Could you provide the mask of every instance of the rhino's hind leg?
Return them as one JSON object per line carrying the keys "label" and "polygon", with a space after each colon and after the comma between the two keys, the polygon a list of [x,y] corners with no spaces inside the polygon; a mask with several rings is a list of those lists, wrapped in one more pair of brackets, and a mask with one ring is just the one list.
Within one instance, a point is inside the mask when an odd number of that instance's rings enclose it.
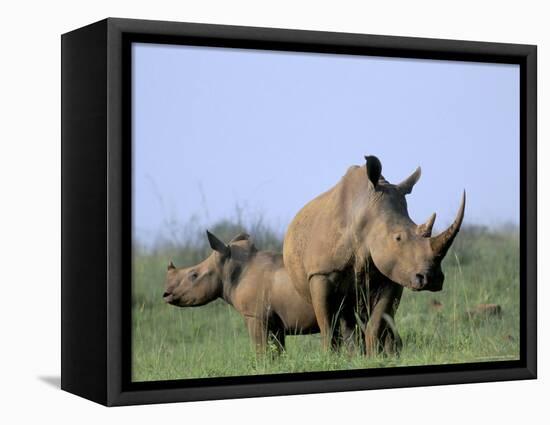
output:
{"label": "rhino's hind leg", "polygon": [[276,322],[264,318],[246,317],[246,323],[251,340],[256,352],[258,355],[271,354],[281,354],[285,349],[285,335],[284,328]]}

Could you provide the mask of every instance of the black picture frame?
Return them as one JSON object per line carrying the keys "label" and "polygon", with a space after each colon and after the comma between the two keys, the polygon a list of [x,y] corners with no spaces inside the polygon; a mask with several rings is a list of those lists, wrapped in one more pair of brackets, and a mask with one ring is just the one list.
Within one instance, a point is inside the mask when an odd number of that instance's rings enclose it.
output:
{"label": "black picture frame", "polygon": [[[537,263],[537,51],[536,46],[526,45],[261,28],[109,18],[62,35],[62,368],[61,385],[62,389],[105,405],[120,405],[342,391],[525,379],[535,379],[537,372],[537,323],[536,319]],[[131,382],[130,367],[131,305],[131,115],[130,46],[132,42],[146,42],[307,52],[320,52],[391,57],[434,59],[520,64],[520,283],[520,360],[495,362],[371,369],[348,371],[213,378],[150,382]]]}

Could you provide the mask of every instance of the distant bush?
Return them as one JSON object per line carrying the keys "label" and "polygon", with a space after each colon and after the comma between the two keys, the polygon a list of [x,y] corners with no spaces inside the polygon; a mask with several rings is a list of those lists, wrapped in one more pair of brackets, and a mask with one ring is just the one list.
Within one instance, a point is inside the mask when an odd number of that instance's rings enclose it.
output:
{"label": "distant bush", "polygon": [[264,222],[264,218],[258,215],[251,217],[245,215],[243,209],[237,206],[233,217],[221,220],[209,225],[205,224],[198,216],[194,216],[186,223],[181,223],[176,218],[165,222],[164,227],[152,244],[146,244],[138,240],[134,240],[134,255],[141,256],[164,257],[166,261],[173,260],[179,266],[185,266],[198,263],[212,253],[206,235],[206,230],[208,230],[227,243],[238,234],[243,232],[249,234],[259,249],[278,252],[282,252],[283,235],[277,232]]}
{"label": "distant bush", "polygon": [[[172,219],[165,222],[164,228],[152,244],[148,245],[135,241],[134,248],[134,254],[139,255],[162,257],[167,261],[172,260],[179,266],[186,266],[200,262],[208,256],[211,252],[206,236],[207,229],[225,242],[229,242],[233,237],[242,232],[248,233],[260,250],[268,250],[282,253],[284,234],[276,231],[266,223],[261,215],[252,216],[245,213],[244,209],[237,205],[233,216],[208,225],[198,216],[194,216],[186,223],[181,223],[176,219]],[[464,223],[446,259],[454,263],[456,256],[461,264],[465,265],[477,259],[481,259],[493,254],[488,246],[496,246],[509,243],[511,239],[517,239],[519,235],[519,228],[514,225],[505,225],[498,228],[489,228],[488,226]]]}
{"label": "distant bush", "polygon": [[519,236],[519,230],[516,226],[508,225],[500,227],[496,229],[491,229],[486,226],[480,225],[464,224],[453,243],[450,253],[447,258],[456,255],[463,266],[473,261],[480,260],[494,254],[495,248],[500,245],[510,243],[510,239],[517,239]]}

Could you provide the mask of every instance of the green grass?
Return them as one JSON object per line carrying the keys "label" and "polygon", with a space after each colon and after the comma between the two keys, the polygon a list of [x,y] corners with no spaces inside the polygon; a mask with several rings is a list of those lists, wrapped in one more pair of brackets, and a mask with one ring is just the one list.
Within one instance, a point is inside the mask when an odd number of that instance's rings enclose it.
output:
{"label": "green grass", "polygon": [[[403,339],[404,346],[400,356],[380,356],[368,358],[344,349],[336,353],[323,353],[318,335],[287,337],[287,351],[280,357],[256,356],[253,351],[241,317],[232,307],[219,300],[203,307],[191,308],[178,308],[164,304],[161,297],[167,261],[172,258],[178,266],[190,265],[202,259],[209,251],[199,236],[188,244],[169,244],[151,251],[136,249],[134,260],[133,303],[132,315],[133,327],[133,381],[141,381],[332,370],[510,360],[519,358],[519,245],[517,231],[489,232],[483,229],[463,229],[446,257],[443,267],[446,278],[443,291],[435,293],[405,291],[395,319],[397,327]],[[482,303],[500,304],[502,316],[470,317],[466,311]],[[259,248],[280,249],[280,239],[265,229],[255,229],[262,237],[257,237]],[[225,222],[213,230],[226,240],[235,234],[238,227]],[[433,308],[434,299],[442,304],[440,309]]]}

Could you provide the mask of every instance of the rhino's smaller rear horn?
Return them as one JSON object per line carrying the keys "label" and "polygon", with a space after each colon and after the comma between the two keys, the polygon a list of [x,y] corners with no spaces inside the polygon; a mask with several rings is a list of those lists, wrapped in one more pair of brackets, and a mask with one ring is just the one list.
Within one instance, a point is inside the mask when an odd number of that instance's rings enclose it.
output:
{"label": "rhino's smaller rear horn", "polygon": [[417,167],[417,169],[408,177],[403,181],[397,185],[397,188],[401,191],[403,195],[407,195],[411,193],[414,186],[418,181],[420,179],[421,173],[421,167]]}
{"label": "rhino's smaller rear horn", "polygon": [[449,228],[440,234],[430,239],[431,248],[435,256],[442,258],[445,256],[447,252],[459,231],[464,217],[466,195],[464,190],[462,197],[461,204],[458,211],[457,215],[454,221]]}
{"label": "rhino's smaller rear horn", "polygon": [[433,226],[436,218],[436,213],[434,212],[429,218],[426,223],[420,224],[417,228],[417,232],[420,236],[425,237],[431,237],[432,233]]}

